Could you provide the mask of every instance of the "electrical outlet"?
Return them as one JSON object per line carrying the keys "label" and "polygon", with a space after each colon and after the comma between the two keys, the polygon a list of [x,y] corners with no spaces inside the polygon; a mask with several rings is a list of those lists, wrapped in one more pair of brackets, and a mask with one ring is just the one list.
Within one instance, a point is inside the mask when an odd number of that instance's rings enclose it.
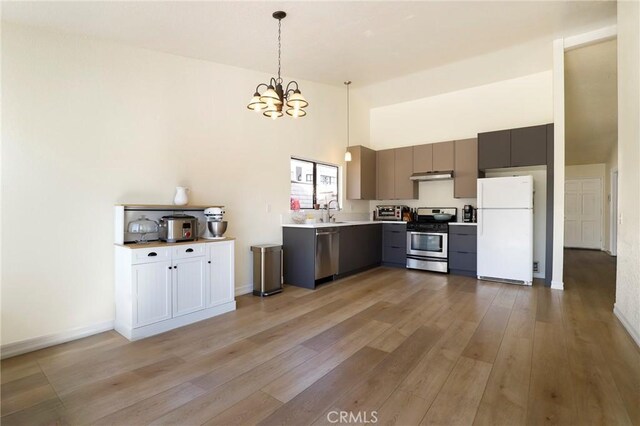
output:
{"label": "electrical outlet", "polygon": [[533,272],[539,272],[539,263],[538,261],[534,261],[533,264]]}

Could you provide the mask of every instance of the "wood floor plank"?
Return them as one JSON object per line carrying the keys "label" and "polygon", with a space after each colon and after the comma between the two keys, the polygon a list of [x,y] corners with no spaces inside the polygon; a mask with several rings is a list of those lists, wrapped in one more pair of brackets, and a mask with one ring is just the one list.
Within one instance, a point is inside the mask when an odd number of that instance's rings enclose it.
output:
{"label": "wood floor plank", "polygon": [[[314,356],[316,352],[303,346],[297,346],[280,356],[276,357],[241,375],[227,383],[204,394],[186,403],[151,422],[151,424],[202,424],[213,418],[240,401],[254,393],[262,387],[298,365]],[[198,385],[197,381],[193,383]]]}
{"label": "wood floor plank", "polygon": [[549,424],[562,425],[571,424],[577,416],[573,389],[571,385],[571,377],[569,367],[569,362],[563,329],[556,324],[540,321],[536,321],[532,359],[531,381],[528,405],[527,424]]}
{"label": "wood floor plank", "polygon": [[287,402],[311,385],[367,344],[371,340],[388,328],[388,324],[377,321],[369,321],[360,328],[318,354],[311,359],[286,373],[263,388],[263,391],[283,402]]}
{"label": "wood floor plank", "polygon": [[258,391],[239,402],[204,424],[208,426],[242,426],[255,425],[270,415],[282,405],[282,402],[261,391]]}
{"label": "wood floor plank", "polygon": [[[399,347],[389,354],[383,362],[370,372],[366,378],[334,403],[330,411],[371,412],[381,407],[410,371],[441,337],[442,330],[425,327],[421,327],[404,341]],[[324,419],[320,422],[324,423]]]}
{"label": "wood floor plank", "polygon": [[362,380],[362,376],[368,373],[377,366],[388,354],[382,351],[365,346],[321,379],[306,389],[258,424],[265,425],[307,425],[312,423],[322,415],[333,403],[338,398]]}
{"label": "wood floor plank", "polygon": [[460,357],[450,375],[422,421],[421,425],[468,425],[472,424],[475,416],[492,367],[489,363],[465,357]]}
{"label": "wood floor plank", "polygon": [[416,395],[401,389],[396,389],[379,409],[375,410],[378,424],[389,426],[396,425],[400,426],[413,425],[418,425],[424,416],[429,407],[427,401]]}
{"label": "wood floor plank", "polygon": [[493,363],[501,343],[504,331],[506,328],[511,311],[511,308],[506,308],[496,305],[492,305],[485,315],[462,355],[471,358],[489,363]]}

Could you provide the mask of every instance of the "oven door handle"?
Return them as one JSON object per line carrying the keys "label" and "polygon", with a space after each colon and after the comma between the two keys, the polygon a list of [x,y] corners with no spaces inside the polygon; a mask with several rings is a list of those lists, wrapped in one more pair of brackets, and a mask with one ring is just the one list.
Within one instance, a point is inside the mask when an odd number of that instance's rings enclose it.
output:
{"label": "oven door handle", "polygon": [[413,235],[432,235],[447,236],[448,234],[449,233],[431,232],[421,232],[407,231],[408,234]]}

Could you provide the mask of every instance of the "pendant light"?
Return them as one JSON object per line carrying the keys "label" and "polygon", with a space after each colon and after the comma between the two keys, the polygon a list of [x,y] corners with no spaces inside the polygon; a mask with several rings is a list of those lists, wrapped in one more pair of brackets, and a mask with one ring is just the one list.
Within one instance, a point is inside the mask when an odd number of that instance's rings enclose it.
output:
{"label": "pendant light", "polygon": [[[262,112],[264,117],[268,117],[274,120],[283,116],[283,108],[286,108],[286,114],[294,118],[303,117],[307,115],[305,109],[309,104],[300,92],[297,81],[292,81],[287,84],[285,89],[283,89],[283,81],[281,77],[281,21],[286,17],[286,13],[282,11],[277,11],[272,14],[273,18],[278,19],[278,71],[277,78],[271,78],[269,84],[262,83],[257,86],[254,94],[247,107],[247,108],[256,112]],[[260,88],[264,86],[266,89],[261,95]]]}
{"label": "pendant light", "polygon": [[344,158],[345,162],[349,162],[352,161],[352,156],[349,150],[350,136],[350,109],[349,88],[350,84],[351,86],[351,81],[345,81],[344,83],[346,87],[347,115],[347,147]]}

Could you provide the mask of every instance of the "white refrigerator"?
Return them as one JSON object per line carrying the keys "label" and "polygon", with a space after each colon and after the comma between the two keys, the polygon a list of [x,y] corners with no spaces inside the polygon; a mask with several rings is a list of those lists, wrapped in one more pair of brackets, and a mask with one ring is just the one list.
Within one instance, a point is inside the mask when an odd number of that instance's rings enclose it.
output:
{"label": "white refrigerator", "polygon": [[515,176],[477,179],[478,204],[477,217],[477,274],[480,279],[526,285],[532,285],[533,270],[533,176]]}

